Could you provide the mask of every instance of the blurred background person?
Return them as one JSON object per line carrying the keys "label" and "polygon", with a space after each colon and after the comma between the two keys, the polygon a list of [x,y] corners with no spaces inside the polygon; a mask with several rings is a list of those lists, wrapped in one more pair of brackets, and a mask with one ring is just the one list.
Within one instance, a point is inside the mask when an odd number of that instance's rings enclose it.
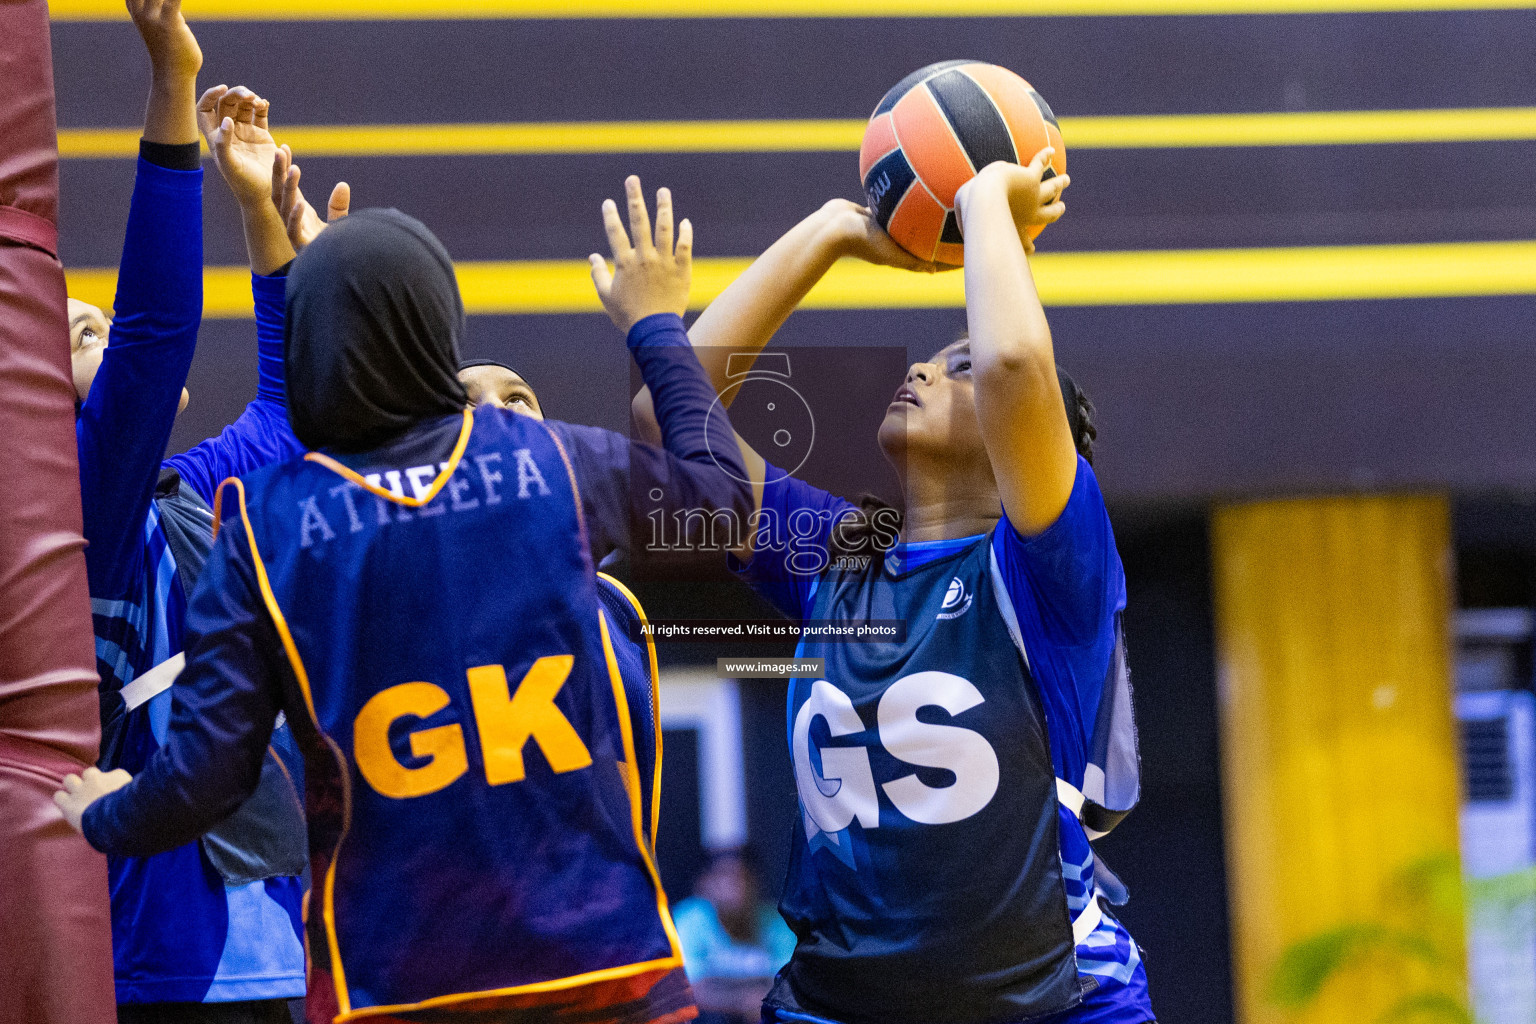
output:
{"label": "blurred background person", "polygon": [[774,902],[765,898],[759,865],[749,849],[735,847],[712,852],[706,868],[695,884],[694,895],[676,905],[674,915],[686,967],[699,1007],[701,1024],[734,1024],[760,1019],[763,1001],[779,969],[787,963],[795,948],[795,937],[783,920]]}

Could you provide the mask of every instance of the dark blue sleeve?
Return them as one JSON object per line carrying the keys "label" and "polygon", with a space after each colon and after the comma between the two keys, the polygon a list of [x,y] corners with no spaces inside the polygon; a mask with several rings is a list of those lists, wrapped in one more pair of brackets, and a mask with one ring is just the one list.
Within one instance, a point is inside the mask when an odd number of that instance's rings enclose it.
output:
{"label": "dark blue sleeve", "polygon": [[751,513],[750,487],[730,423],[695,355],[679,316],[659,313],[637,322],[626,337],[630,350],[652,395],[665,448],[658,448],[603,429],[550,421],[548,425],[569,454],[581,494],[592,557],[597,563],[614,551],[631,550],[633,546],[730,548],[729,538],[740,534]]}
{"label": "dark blue sleeve", "polygon": [[1117,638],[1117,617],[1126,604],[1125,579],[1104,500],[1091,467],[1080,456],[1074,486],[1065,509],[1054,523],[1038,535],[1022,538],[1005,516],[993,535],[993,551],[1017,619],[1032,673],[1044,701],[1059,774],[1079,786]]}
{"label": "dark blue sleeve", "polygon": [[681,318],[673,314],[656,314],[638,321],[628,332],[626,341],[652,396],[655,415],[667,452],[688,462],[713,463],[739,480],[746,480],[746,470],[727,415],[696,357]]}
{"label": "dark blue sleeve", "polygon": [[658,550],[729,550],[751,516],[751,490],[744,478],[731,477],[706,455],[697,461],[684,460],[665,450],[601,428],[550,421],[546,423],[565,448],[576,476],[594,564],[612,552],[648,548]]}
{"label": "dark blue sleeve", "polygon": [[858,510],[848,501],[791,476],[777,467],[766,465],[761,511],[757,518],[751,559],[744,563],[730,556],[729,565],[742,579],[790,619],[803,620],[808,615],[815,584],[829,564],[832,529],[841,518]]}
{"label": "dark blue sleeve", "polygon": [[110,597],[124,593],[135,573],[134,551],[142,549],[142,532],[193,355],[202,309],[202,170],[174,170],[139,159],[118,278],[109,345],[76,423],[88,577],[93,596]]}
{"label": "dark blue sleeve", "polygon": [[299,454],[304,450],[292,432],[286,415],[283,352],[286,275],[251,275],[256,316],[258,359],[258,380],[256,396],[235,423],[186,452],[165,460],[164,467],[172,469],[205,501],[211,504],[214,491],[223,480]]}
{"label": "dark blue sleeve", "polygon": [[172,710],[166,741],[129,785],[91,804],[82,819],[85,836],[97,850],[128,856],[149,856],[188,843],[228,816],[255,790],[281,701],[283,658],[278,637],[260,597],[244,535],[237,529],[224,529],[215,545],[188,607],[186,622],[186,666],[172,687]]}
{"label": "dark blue sleeve", "polygon": [[285,407],[286,400],[284,348],[287,270],[286,266],[272,275],[251,274],[257,339],[258,367],[257,398]]}

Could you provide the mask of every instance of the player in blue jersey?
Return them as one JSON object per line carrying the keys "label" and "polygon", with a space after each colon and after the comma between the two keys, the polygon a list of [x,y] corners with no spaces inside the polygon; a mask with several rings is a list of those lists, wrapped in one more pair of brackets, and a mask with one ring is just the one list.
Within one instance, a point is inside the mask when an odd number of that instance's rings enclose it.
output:
{"label": "player in blue jersey", "polygon": [[[305,748],[312,865],[310,1019],[671,1024],[695,1013],[645,835],[626,700],[587,545],[581,491],[590,483],[552,425],[490,407],[470,411],[455,375],[464,315],[450,259],[422,225],[392,210],[353,213],[304,249],[289,276],[286,356],[290,421],[310,454],[224,485],[226,522],[189,611],[190,659],[176,690],[168,742],[132,781],[122,772],[71,777],[58,802],[97,848],[147,854],[199,833],[250,792],[275,712],[285,710]],[[712,393],[682,330],[692,231],[684,221],[674,248],[670,209],[658,213],[654,244],[637,180],[630,183],[631,247],[612,204],[604,206],[618,275],[594,266],[599,292],[653,390],[670,453],[630,450],[631,472],[648,472],[663,501],[746,513],[750,495],[732,471],[679,455],[731,447],[730,429],[710,443]]]}
{"label": "player in blue jersey", "polygon": [[[1153,1017],[1139,950],[1102,899],[1121,887],[1096,861],[1089,840],[1111,828],[1136,802],[1139,769],[1120,635],[1125,581],[1091,461],[1093,432],[1087,402],[1055,365],[1050,332],[1034,286],[1021,229],[1060,217],[1065,177],[1041,182],[1044,153],[1028,167],[993,163],[960,191],[969,336],[913,365],[891,403],[878,438],[905,486],[906,510],[858,508],[746,454],[759,497],[758,530],[739,567],[748,583],[796,620],[903,619],[908,635],[895,643],[804,641],[798,656],[825,659],[825,675],[791,682],[787,724],[801,808],[781,910],[800,939],[765,1003],[765,1020],[857,1024],[1046,1021],[1056,1024],[1142,1024]],[[759,351],[801,299],[841,255],[916,269],[859,207],[836,200],[781,239],[705,311],[690,333],[718,388],[725,390],[728,353]]]}
{"label": "player in blue jersey", "polygon": [[[281,356],[282,277],[274,275],[292,256],[279,220],[261,192],[273,146],[266,128],[266,103],[247,90],[215,87],[197,101],[193,90],[201,54],[174,1],[133,0],[128,7],[150,51],[154,73],[112,320],[96,307],[70,300],[70,338],[79,409],[77,434],[87,565],[101,684],[103,768],[140,769],[164,739],[170,714],[170,685],[183,650],[187,599],[213,542],[211,499],[218,480],[298,451],[284,413]],[[153,857],[111,857],[109,867],[117,998],[121,1021],[286,1021],[286,1001],[304,994],[304,965],[299,923],[305,854],[302,817],[280,751],[292,753],[287,729],[276,734],[256,795],[209,835]],[[200,128],[241,206],[249,245],[257,312],[258,396],[222,435],[161,463],[184,389],[201,315],[202,247]]]}

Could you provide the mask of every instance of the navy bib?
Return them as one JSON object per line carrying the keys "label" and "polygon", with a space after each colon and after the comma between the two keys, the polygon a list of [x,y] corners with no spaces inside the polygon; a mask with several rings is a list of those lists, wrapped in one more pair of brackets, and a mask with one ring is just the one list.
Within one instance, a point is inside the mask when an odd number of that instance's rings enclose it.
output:
{"label": "navy bib", "polygon": [[305,735],[330,771],[309,773],[314,887],[309,916],[321,918],[325,951],[310,951],[331,968],[342,1020],[384,1012],[453,1006],[622,978],[681,965],[676,939],[644,834],[627,703],[600,606],[574,478],[564,451],[544,424],[526,417],[486,409],[466,417],[454,454],[438,465],[351,469],[319,452],[254,474],[243,487],[241,511],[260,586],[310,713]]}

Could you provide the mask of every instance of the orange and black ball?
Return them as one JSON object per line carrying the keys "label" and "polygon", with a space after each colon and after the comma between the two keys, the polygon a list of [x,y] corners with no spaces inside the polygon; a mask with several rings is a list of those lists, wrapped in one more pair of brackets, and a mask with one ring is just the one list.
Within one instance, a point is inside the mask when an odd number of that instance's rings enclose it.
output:
{"label": "orange and black ball", "polygon": [[[930,65],[907,76],[884,95],[867,125],[860,154],[860,172],[869,206],[876,219],[904,249],[925,260],[954,265],[963,264],[963,241],[954,209],[956,191],[983,167],[998,160],[1026,164],[1047,145],[1056,149],[1045,177],[1066,172],[1065,150],[1056,118],[1042,96],[1023,78],[1000,66],[970,60],[951,60]],[[1044,228],[1031,228],[1031,239]]]}

